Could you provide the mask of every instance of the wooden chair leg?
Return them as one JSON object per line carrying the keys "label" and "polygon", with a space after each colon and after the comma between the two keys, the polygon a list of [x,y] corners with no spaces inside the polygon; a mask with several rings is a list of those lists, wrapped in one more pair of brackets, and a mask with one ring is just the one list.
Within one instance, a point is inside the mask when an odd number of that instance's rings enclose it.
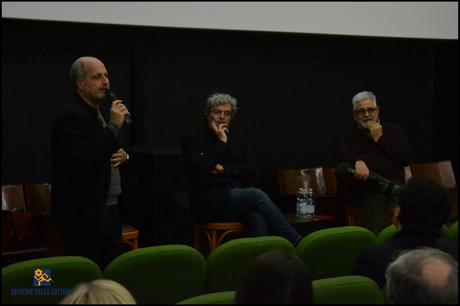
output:
{"label": "wooden chair leg", "polygon": [[210,251],[213,251],[217,246],[217,230],[212,230],[211,235],[210,247]]}
{"label": "wooden chair leg", "polygon": [[194,248],[197,250],[199,250],[200,246],[200,229],[199,225],[195,224],[195,239]]}

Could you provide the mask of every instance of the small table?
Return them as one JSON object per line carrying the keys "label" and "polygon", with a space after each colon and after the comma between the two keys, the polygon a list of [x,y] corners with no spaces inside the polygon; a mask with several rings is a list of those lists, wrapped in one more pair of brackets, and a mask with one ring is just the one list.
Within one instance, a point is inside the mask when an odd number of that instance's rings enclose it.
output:
{"label": "small table", "polygon": [[335,217],[327,215],[316,215],[311,217],[301,218],[297,218],[296,213],[286,213],[285,215],[288,221],[297,231],[300,235],[305,236],[310,233],[317,230],[325,228],[336,227],[337,225],[337,220]]}

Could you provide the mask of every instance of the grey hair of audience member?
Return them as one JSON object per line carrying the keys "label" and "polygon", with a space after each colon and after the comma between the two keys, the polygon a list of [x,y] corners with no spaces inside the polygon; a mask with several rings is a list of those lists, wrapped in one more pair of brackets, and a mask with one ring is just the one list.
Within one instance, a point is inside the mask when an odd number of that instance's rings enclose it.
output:
{"label": "grey hair of audience member", "polygon": [[233,118],[237,111],[237,101],[235,98],[228,94],[222,93],[214,93],[207,98],[206,109],[204,114],[206,117],[210,113],[212,109],[220,105],[230,105],[232,109],[232,118]]}
{"label": "grey hair of audience member", "polygon": [[[387,268],[385,275],[387,279],[386,284],[390,302],[396,304],[458,304],[458,263],[452,256],[438,249],[428,248],[422,248],[409,251],[402,252]],[[435,278],[424,275],[423,270],[429,265],[440,264],[440,262],[448,266],[449,271],[446,279],[440,283]]]}
{"label": "grey hair of audience member", "polygon": [[374,103],[374,107],[377,107],[377,103],[375,94],[369,91],[362,91],[353,96],[352,101],[353,110],[354,112],[357,108],[357,103],[363,100],[367,100],[369,99],[373,101]]}
{"label": "grey hair of audience member", "polygon": [[129,291],[122,285],[112,280],[104,279],[99,279],[86,283],[82,283],[76,286],[68,296],[61,300],[60,304],[136,304],[136,301]]}

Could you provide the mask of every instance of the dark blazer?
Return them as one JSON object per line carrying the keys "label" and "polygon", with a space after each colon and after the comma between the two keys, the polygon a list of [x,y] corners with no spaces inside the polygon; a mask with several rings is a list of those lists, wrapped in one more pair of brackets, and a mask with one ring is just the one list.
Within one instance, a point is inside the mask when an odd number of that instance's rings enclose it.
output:
{"label": "dark blazer", "polygon": [[422,247],[428,247],[437,248],[451,255],[458,261],[458,248],[457,244],[447,240],[429,236],[406,233],[402,231],[395,234],[395,236],[389,242],[382,245],[367,248],[361,251],[358,259],[353,268],[353,274],[364,275],[374,280],[380,287],[384,287],[386,282],[385,273],[387,266],[396,258],[400,251],[414,249]]}
{"label": "dark blazer", "polygon": [[390,180],[404,181],[404,167],[411,163],[412,159],[412,150],[403,129],[400,125],[393,123],[381,123],[383,131],[382,136],[376,143],[367,131],[360,128],[356,125],[351,128],[346,130],[339,143],[336,154],[338,162],[347,161],[354,165],[357,160],[363,160],[367,165],[369,169]]}
{"label": "dark blazer", "polygon": [[[211,218],[217,213],[221,211],[228,205],[227,198],[227,191],[233,188],[242,187],[248,187],[252,182],[255,172],[255,165],[247,150],[232,132],[229,133],[227,143],[220,141],[205,122],[205,123],[196,130],[188,133],[182,138],[182,152],[189,179],[190,203],[193,215],[199,219],[203,219]],[[224,174],[214,174],[210,173],[219,162],[224,168]]]}
{"label": "dark blazer", "polygon": [[101,230],[102,219],[111,175],[111,168],[110,158],[120,147],[114,134],[107,125],[104,129],[101,122],[98,118],[96,110],[88,105],[81,97],[75,95],[74,99],[59,110],[53,122],[51,141],[52,167],[52,198],[51,215],[53,223],[62,231],[69,233],[87,232],[96,233]]}

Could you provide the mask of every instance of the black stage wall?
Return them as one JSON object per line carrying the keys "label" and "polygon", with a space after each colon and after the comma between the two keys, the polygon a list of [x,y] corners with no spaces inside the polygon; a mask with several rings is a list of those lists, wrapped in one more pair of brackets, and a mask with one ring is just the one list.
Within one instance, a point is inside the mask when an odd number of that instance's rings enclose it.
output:
{"label": "black stage wall", "polygon": [[72,94],[67,74],[73,61],[81,55],[94,55],[106,64],[114,91],[130,108],[134,123],[121,134],[126,147],[164,148],[176,150],[180,144],[180,137],[189,127],[200,123],[207,95],[214,92],[228,92],[238,99],[240,112],[236,116],[232,130],[242,134],[261,164],[260,185],[270,194],[276,194],[276,167],[334,166],[334,149],[338,135],[344,127],[352,123],[351,98],[357,91],[370,90],[376,93],[383,120],[397,122],[403,125],[414,148],[417,162],[450,159],[458,176],[458,41],[275,33],[242,31],[175,29],[2,19],[2,184],[22,182],[42,182],[50,180],[49,137],[53,112]]}

